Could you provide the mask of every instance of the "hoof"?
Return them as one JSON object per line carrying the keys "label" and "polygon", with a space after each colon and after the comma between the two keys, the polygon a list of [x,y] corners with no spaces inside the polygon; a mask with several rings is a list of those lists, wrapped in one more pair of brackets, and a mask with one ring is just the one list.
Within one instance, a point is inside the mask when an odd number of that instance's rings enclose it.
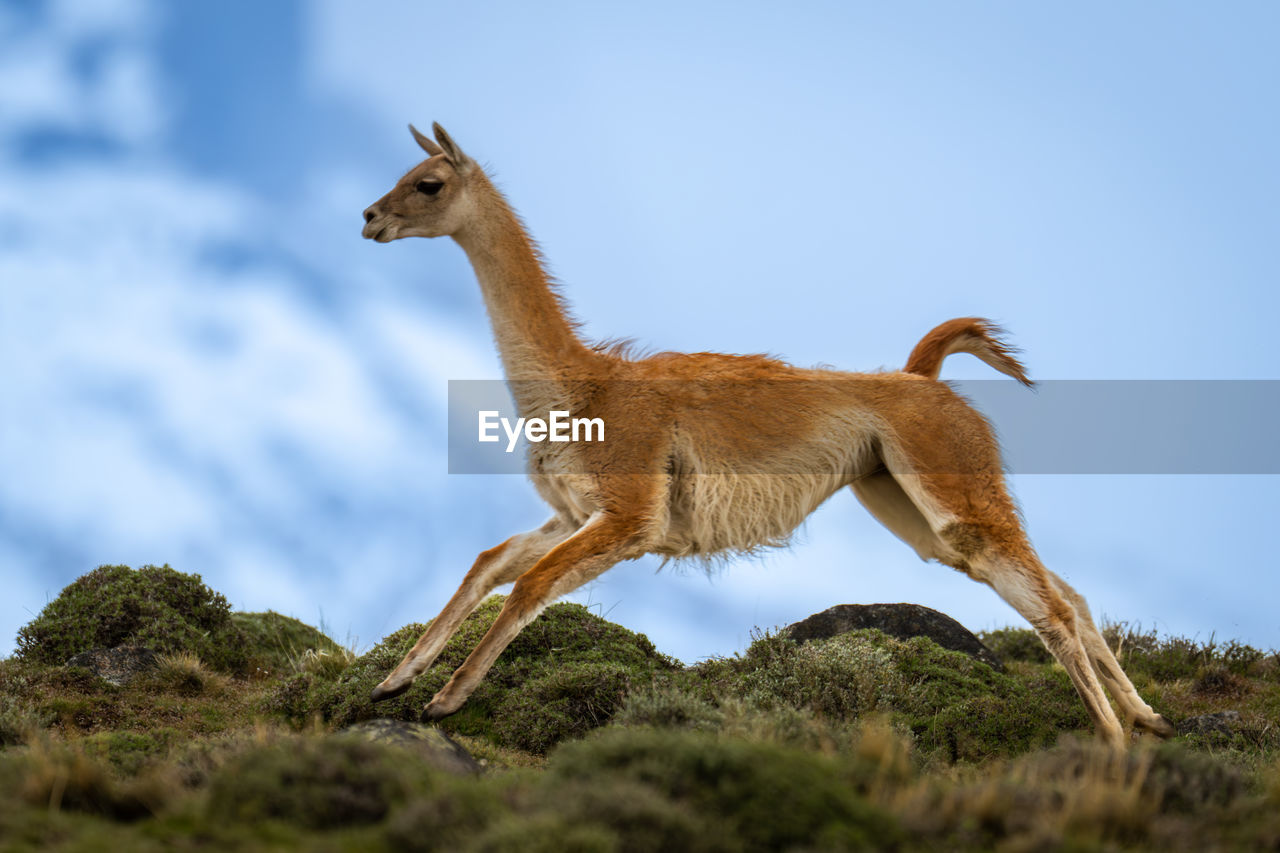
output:
{"label": "hoof", "polygon": [[420,722],[425,723],[434,723],[455,713],[457,709],[447,709],[441,704],[433,701],[425,706],[420,715]]}
{"label": "hoof", "polygon": [[396,697],[406,692],[410,687],[413,682],[407,682],[398,687],[389,689],[380,684],[374,688],[371,694],[371,701],[377,702]]}
{"label": "hoof", "polygon": [[1150,720],[1145,721],[1141,720],[1135,720],[1134,725],[1135,729],[1140,730],[1154,734],[1164,739],[1170,738],[1177,735],[1177,728],[1161,715],[1157,714]]}

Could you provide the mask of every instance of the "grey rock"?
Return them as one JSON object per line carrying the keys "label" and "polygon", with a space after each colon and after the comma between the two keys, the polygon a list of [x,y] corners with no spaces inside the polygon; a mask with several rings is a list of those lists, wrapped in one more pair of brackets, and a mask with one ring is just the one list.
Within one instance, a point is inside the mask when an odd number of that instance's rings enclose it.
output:
{"label": "grey rock", "polygon": [[428,763],[440,770],[462,775],[474,775],[482,772],[482,765],[463,748],[435,726],[383,718],[378,718],[355,723],[338,733],[401,748],[420,756]]}
{"label": "grey rock", "polygon": [[84,667],[114,686],[124,686],[140,674],[157,669],[157,655],[153,650],[140,646],[122,645],[114,648],[94,648],[76,655],[66,661],[66,666]]}
{"label": "grey rock", "polygon": [[1179,735],[1194,734],[1220,734],[1229,736],[1242,722],[1241,714],[1234,710],[1219,712],[1201,715],[1183,720],[1177,726]]}
{"label": "grey rock", "polygon": [[998,671],[1003,671],[1002,661],[973,634],[952,618],[938,611],[916,604],[899,603],[861,605],[851,604],[837,605],[785,628],[782,633],[799,642],[832,637],[850,631],[864,629],[877,629],[890,636],[900,639],[908,639],[919,636],[927,637],[943,648],[966,654]]}

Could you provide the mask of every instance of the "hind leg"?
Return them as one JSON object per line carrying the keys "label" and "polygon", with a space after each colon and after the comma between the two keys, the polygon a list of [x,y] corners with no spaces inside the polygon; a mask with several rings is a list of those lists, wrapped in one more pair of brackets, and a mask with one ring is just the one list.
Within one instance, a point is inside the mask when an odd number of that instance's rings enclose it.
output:
{"label": "hind leg", "polygon": [[1176,729],[1167,719],[1153,710],[1139,695],[1098,630],[1085,601],[1073,588],[1053,572],[1048,572],[1050,578],[1062,595],[1072,604],[1077,612],[1081,639],[1099,678],[1121,709],[1124,715],[1136,728],[1167,738],[1176,734]]}
{"label": "hind leg", "polygon": [[[1081,697],[1100,737],[1114,748],[1123,748],[1125,741],[1123,729],[1104,692],[1085,638],[1093,628],[1087,612],[1080,612],[1069,598],[1062,593],[1051,574],[1042,565],[1028,544],[977,532],[980,549],[958,561],[972,576],[988,584],[1032,625],[1048,649],[1064,667]],[[967,544],[972,544],[975,531],[969,528],[964,535]],[[939,534],[945,541],[948,537],[945,527]]]}
{"label": "hind leg", "polygon": [[[882,523],[925,559],[936,558],[988,584],[1032,624],[1046,645],[1067,670],[1102,738],[1118,747],[1124,743],[1123,730],[1099,683],[1100,675],[1130,717],[1154,726],[1164,721],[1139,698],[1098,634],[1081,597],[1064,582],[1042,566],[1030,547],[1001,483],[986,478],[981,484],[968,477],[951,478],[946,487],[929,489],[930,480],[916,476],[904,476],[901,482],[885,470],[855,481],[852,487],[859,500]],[[978,487],[981,495],[966,495],[963,490]]]}
{"label": "hind leg", "polygon": [[[990,586],[1031,624],[1051,653],[1063,665],[1083,701],[1099,736],[1113,747],[1122,748],[1125,742],[1124,731],[1101,685],[1093,660],[1102,655],[1090,652],[1085,641],[1093,627],[1087,609],[1078,612],[1074,601],[1080,597],[1042,565],[1025,535],[1014,506],[1005,489],[996,457],[976,473],[919,474],[908,462],[908,455],[894,448],[885,461],[903,495],[894,497],[895,504],[907,497],[934,534],[932,541],[919,541],[939,560]],[[918,525],[898,522],[896,532],[919,540]],[[882,487],[858,497],[884,500],[893,490]]]}

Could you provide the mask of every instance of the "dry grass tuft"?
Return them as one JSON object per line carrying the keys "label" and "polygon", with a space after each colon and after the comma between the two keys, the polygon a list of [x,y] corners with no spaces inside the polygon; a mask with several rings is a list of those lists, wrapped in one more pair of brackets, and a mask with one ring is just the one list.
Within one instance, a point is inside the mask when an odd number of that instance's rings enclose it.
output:
{"label": "dry grass tuft", "polygon": [[224,693],[230,683],[228,678],[207,668],[199,657],[192,653],[184,651],[158,657],[155,678],[156,683],[164,689],[186,696],[216,696]]}
{"label": "dry grass tuft", "polygon": [[855,736],[852,751],[853,757],[876,769],[868,790],[872,798],[883,802],[911,781],[915,776],[913,741],[909,733],[895,727],[890,716],[882,714],[872,714],[867,717]]}
{"label": "dry grass tuft", "polygon": [[313,648],[307,649],[300,654],[293,658],[293,668],[295,672],[315,675],[324,678],[335,678],[347,669],[357,657],[353,649],[342,647],[337,647],[331,650],[318,650]]}
{"label": "dry grass tuft", "polygon": [[96,814],[122,821],[131,821],[157,814],[172,797],[176,787],[167,772],[159,770],[130,779],[117,779],[104,764],[89,757],[81,748],[56,743],[45,737],[34,737],[24,758],[25,771],[20,792],[21,799],[29,805],[45,809],[51,814],[63,810]]}

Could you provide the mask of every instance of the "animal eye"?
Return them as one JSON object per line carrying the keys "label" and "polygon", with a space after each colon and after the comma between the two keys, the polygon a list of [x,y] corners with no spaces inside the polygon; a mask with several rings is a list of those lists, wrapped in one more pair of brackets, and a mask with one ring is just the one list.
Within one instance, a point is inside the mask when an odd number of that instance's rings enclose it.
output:
{"label": "animal eye", "polygon": [[421,193],[428,195],[433,196],[439,193],[443,186],[443,182],[436,182],[423,180],[418,182],[416,186],[416,190]]}

